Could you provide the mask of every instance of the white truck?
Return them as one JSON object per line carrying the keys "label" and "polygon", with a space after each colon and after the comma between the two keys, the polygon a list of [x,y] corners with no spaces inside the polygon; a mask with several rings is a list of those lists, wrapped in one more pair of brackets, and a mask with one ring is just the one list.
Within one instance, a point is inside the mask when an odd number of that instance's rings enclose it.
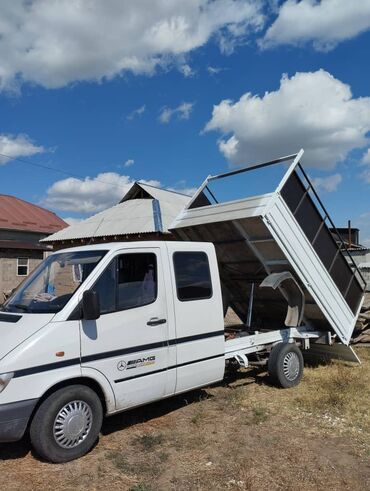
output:
{"label": "white truck", "polygon": [[[314,232],[310,216],[310,238],[298,212],[300,206],[310,207],[308,190],[297,180],[300,154],[242,171],[259,170],[279,162],[293,160],[275,192],[231,202],[212,204],[206,196],[211,181],[233,175],[209,177],[173,225],[173,233],[185,241],[126,242],[92,245],[62,250],[50,255],[12,295],[2,307],[0,313],[0,442],[18,441],[28,430],[33,447],[40,456],[52,462],[64,462],[80,457],[92,448],[99,434],[103,417],[222,380],[227,363],[246,367],[251,363],[266,364],[272,379],[282,387],[291,387],[299,383],[303,369],[303,351],[341,356],[356,362],[357,357],[348,345],[362,299],[363,286],[358,271],[349,267],[322,219]],[[236,325],[225,327],[224,314],[230,305],[242,321]],[[318,236],[324,230],[325,254],[321,257],[312,235]],[[329,267],[328,248],[334,250]]]}

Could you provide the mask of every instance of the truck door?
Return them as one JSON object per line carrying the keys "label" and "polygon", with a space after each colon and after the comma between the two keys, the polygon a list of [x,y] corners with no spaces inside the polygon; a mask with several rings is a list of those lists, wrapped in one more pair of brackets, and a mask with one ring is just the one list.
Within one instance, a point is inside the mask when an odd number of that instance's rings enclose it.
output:
{"label": "truck door", "polygon": [[143,248],[133,250],[125,249],[112,260],[91,289],[99,293],[101,316],[95,321],[81,319],[81,359],[82,371],[87,368],[98,370],[108,379],[115,393],[117,409],[133,406],[163,397],[172,387],[167,379],[168,357],[168,328],[166,294],[162,267],[161,248]]}
{"label": "truck door", "polygon": [[224,352],[225,348],[222,298],[216,257],[213,244],[197,243],[183,243],[167,243],[171,265],[172,281],[174,286],[173,293],[176,323],[176,343],[177,369],[176,392],[180,392],[211,383],[223,378],[225,365]]}

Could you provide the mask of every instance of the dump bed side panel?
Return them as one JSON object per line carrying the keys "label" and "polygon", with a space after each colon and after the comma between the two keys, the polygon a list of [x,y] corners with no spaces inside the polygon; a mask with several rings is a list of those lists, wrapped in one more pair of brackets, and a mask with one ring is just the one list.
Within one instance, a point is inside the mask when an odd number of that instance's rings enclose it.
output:
{"label": "dump bed side panel", "polygon": [[318,256],[304,232],[297,222],[284,200],[278,196],[273,205],[264,217],[264,222],[275,240],[279,245],[297,275],[311,295],[326,318],[343,343],[348,344],[356,321],[356,317],[343,297],[330,274]]}
{"label": "dump bed side panel", "polygon": [[353,314],[357,314],[363,294],[363,284],[359,282],[356,269],[352,269],[344,256],[342,251],[334,239],[332,234],[325,223],[325,217],[320,214],[314,202],[315,195],[310,194],[309,186],[305,185],[294,170],[282,188],[281,192],[281,196],[318,257],[319,261],[324,267],[334,282],[337,288],[347,303]]}

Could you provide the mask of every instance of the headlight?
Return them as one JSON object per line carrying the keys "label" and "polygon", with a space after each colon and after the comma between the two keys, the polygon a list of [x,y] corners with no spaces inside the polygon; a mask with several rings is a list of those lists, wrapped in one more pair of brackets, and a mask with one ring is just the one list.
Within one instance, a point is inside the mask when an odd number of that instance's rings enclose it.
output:
{"label": "headlight", "polygon": [[13,372],[7,372],[9,373],[0,374],[0,393],[4,390],[11,380],[13,378],[14,374]]}

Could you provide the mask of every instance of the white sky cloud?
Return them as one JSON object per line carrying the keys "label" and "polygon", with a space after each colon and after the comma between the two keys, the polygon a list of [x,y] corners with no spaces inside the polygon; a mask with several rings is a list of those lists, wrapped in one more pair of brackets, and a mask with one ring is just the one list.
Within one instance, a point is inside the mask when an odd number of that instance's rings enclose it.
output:
{"label": "white sky cloud", "polygon": [[193,77],[195,75],[195,71],[187,64],[183,64],[179,66],[179,71],[187,78]]}
{"label": "white sky cloud", "polygon": [[166,189],[184,194],[190,196],[192,196],[198,188],[196,187],[187,187],[187,184],[185,180],[181,180],[177,182],[176,182],[174,186],[166,188]]}
{"label": "white sky cloud", "polygon": [[[100,173],[95,177],[88,177],[81,179],[72,177],[60,180],[54,183],[47,191],[47,195],[43,203],[44,206],[64,211],[71,211],[76,213],[89,214],[95,213],[103,210],[119,202],[135,181],[129,176],[120,174],[113,172]],[[158,180],[151,180],[147,181],[143,180],[142,182],[155,186],[161,185]]]}
{"label": "white sky cloud", "polygon": [[355,226],[359,228],[360,230],[360,244],[370,248],[370,211],[362,214],[355,220]]}
{"label": "white sky cloud", "polygon": [[288,0],[281,5],[277,18],[268,29],[261,43],[261,47],[267,47],[285,44],[299,45],[308,42],[312,43],[315,49],[325,51],[332,49],[340,42],[354,37],[370,28],[370,0],[323,0],[319,1],[313,0]]}
{"label": "white sky cloud", "polygon": [[[134,183],[135,179],[127,175],[123,175],[113,172],[100,173],[95,177],[88,177],[81,179],[71,177],[57,181],[47,190],[47,194],[42,203],[43,206],[54,209],[84,215],[90,215],[108,208],[118,203]],[[185,194],[192,195],[196,188],[187,188],[185,182],[181,181],[174,187],[168,189]],[[158,187],[164,187],[159,180],[140,180],[142,183]],[[65,221],[71,221],[76,220],[67,218]]]}
{"label": "white sky cloud", "polygon": [[194,106],[194,103],[184,102],[175,108],[163,107],[158,118],[161,123],[169,123],[173,116],[177,116],[178,119],[185,120],[189,119],[189,118]]}
{"label": "white sky cloud", "polygon": [[125,168],[126,166],[126,168],[131,166],[134,165],[135,161],[134,159],[129,159],[125,161],[124,166]]}
{"label": "white sky cloud", "polygon": [[297,152],[302,146],[305,150],[304,161],[305,165],[323,169],[333,169],[337,163],[343,160],[353,148],[361,148],[369,143],[370,119],[370,97],[353,98],[350,87],[323,70],[315,72],[297,73],[290,78],[283,76],[278,90],[266,93],[262,96],[246,93],[236,102],[225,100],[214,106],[212,117],[204,130],[218,130],[226,137],[219,141],[219,149],[232,165],[245,165]]}
{"label": "white sky cloud", "polygon": [[336,191],[339,185],[342,181],[343,180],[341,175],[337,173],[326,177],[319,177],[312,179],[313,184],[316,189],[320,191],[331,192],[332,192]]}
{"label": "white sky cloud", "polygon": [[362,163],[365,164],[369,164],[370,166],[370,148],[368,148],[366,152],[363,156],[362,159]]}
{"label": "white sky cloud", "polygon": [[58,88],[73,82],[84,80],[98,81],[116,76],[127,70],[137,74],[153,73],[156,67],[167,66],[177,59],[207,43],[212,38],[217,39],[217,33],[222,33],[222,39],[231,46],[235,43],[239,43],[251,32],[261,28],[264,20],[261,10],[261,3],[250,0],[156,0],[124,1],[120,0],[36,0],[30,1],[15,0],[2,3],[0,25],[0,89],[14,89],[25,80],[50,88]]}
{"label": "white sky cloud", "polygon": [[145,111],[146,110],[146,106],[145,104],[135,109],[130,113],[128,115],[125,119],[132,120],[137,117],[141,116]]}
{"label": "white sky cloud", "polygon": [[207,70],[210,75],[216,75],[225,70],[224,68],[218,67],[209,66],[208,65]]}
{"label": "white sky cloud", "polygon": [[[10,135],[0,134],[0,154],[5,154],[0,156],[0,165],[5,165],[13,159],[19,157],[26,157],[45,152],[45,150],[42,146],[38,146],[34,144],[30,138],[26,135],[22,134],[16,136]],[[4,155],[11,157],[9,158],[5,157]]]}
{"label": "white sky cloud", "polygon": [[367,168],[361,173],[361,177],[367,182],[370,183],[370,149],[369,147],[363,156],[361,162]]}
{"label": "white sky cloud", "polygon": [[63,218],[63,219],[66,223],[70,225],[74,225],[81,222],[83,220],[82,218],[68,217]]}

